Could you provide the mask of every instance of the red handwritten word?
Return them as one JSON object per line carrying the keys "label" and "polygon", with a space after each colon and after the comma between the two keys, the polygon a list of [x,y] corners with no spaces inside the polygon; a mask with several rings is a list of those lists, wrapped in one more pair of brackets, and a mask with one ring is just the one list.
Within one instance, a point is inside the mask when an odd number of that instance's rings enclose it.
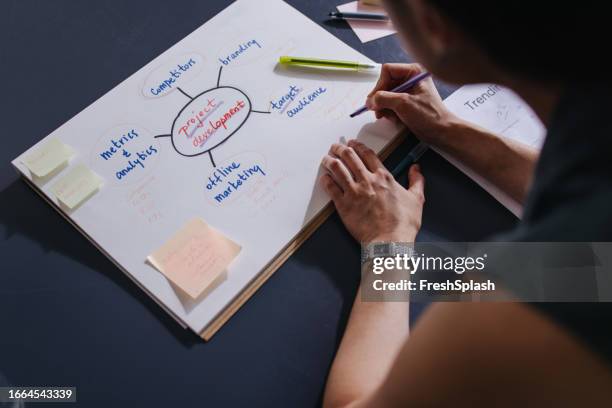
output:
{"label": "red handwritten word", "polygon": [[179,127],[179,134],[182,133],[187,137],[191,137],[194,133],[195,129],[191,130],[190,129],[191,126],[195,125],[196,129],[203,126],[206,124],[200,119],[206,116],[210,112],[217,106],[215,103],[215,99],[207,99],[207,105],[203,109],[198,112],[194,112],[193,116],[187,119],[183,126]]}
{"label": "red handwritten word", "polygon": [[213,121],[209,121],[209,127],[204,130],[203,133],[193,138],[193,145],[197,147],[203,145],[218,129],[222,127],[225,129],[227,129],[226,123],[237,113],[239,112],[246,106],[244,100],[238,100],[226,113],[213,123]]}
{"label": "red handwritten word", "polygon": [[203,133],[199,135],[194,137],[192,141],[193,145],[196,147],[203,145],[216,131],[216,129],[208,127]]}
{"label": "red handwritten word", "polygon": [[211,126],[215,129],[222,127],[227,130],[227,128],[225,124],[230,118],[241,110],[245,107],[245,102],[241,100],[238,100],[235,105],[228,110],[222,117],[213,124],[213,121],[209,122]]}

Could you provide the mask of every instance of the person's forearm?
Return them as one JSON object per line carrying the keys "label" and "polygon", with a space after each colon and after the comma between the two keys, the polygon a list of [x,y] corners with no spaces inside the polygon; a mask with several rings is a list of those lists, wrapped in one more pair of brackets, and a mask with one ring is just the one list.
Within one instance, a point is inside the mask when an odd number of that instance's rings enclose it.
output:
{"label": "person's forearm", "polygon": [[392,301],[372,302],[363,302],[361,296],[361,287],[357,294],[344,335],[331,369],[327,382],[323,406],[327,408],[352,407],[360,406],[368,400],[383,382],[408,334],[408,303]]}
{"label": "person's forearm", "polygon": [[530,185],[533,172],[538,156],[538,152],[525,145],[508,139],[499,137],[484,129],[465,121],[457,120],[446,128],[444,132],[430,141],[431,145],[438,148],[447,153],[486,179],[520,203],[523,203]]}

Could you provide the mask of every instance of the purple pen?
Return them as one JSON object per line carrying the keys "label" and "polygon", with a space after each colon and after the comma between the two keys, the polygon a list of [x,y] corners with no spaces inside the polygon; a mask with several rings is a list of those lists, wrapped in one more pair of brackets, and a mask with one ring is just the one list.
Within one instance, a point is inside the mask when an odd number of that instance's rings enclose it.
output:
{"label": "purple pen", "polygon": [[[411,78],[407,81],[389,91],[391,92],[398,93],[405,92],[413,87],[421,81],[431,75],[429,72],[423,72]],[[360,108],[351,114],[350,113],[350,117],[354,117],[367,111],[368,107],[364,105],[364,106]]]}

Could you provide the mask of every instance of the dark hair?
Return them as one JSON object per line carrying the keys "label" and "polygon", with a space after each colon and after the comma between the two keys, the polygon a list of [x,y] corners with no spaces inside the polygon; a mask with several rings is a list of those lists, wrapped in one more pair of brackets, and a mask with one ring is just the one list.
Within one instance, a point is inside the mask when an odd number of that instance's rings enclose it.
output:
{"label": "dark hair", "polygon": [[465,31],[487,54],[497,64],[515,74],[534,79],[552,81],[582,81],[602,78],[609,71],[603,61],[608,59],[609,35],[608,8],[604,3],[567,1],[543,2],[536,0],[530,2],[520,1],[507,1],[473,0],[469,1],[451,0],[427,0],[437,9]]}

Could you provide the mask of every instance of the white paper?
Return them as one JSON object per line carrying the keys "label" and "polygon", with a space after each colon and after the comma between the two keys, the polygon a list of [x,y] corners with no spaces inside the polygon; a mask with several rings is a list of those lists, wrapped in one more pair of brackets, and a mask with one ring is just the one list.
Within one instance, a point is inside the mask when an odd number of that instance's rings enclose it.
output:
{"label": "white paper", "polygon": [[[499,85],[485,84],[464,86],[453,93],[444,101],[449,110],[465,120],[476,124],[502,137],[511,139],[522,143],[536,150],[540,150],[544,140],[546,132],[545,127],[528,105],[512,91]],[[520,218],[522,214],[522,205],[495,186],[448,154],[439,150],[434,149],[454,165],[475,181],[515,215]],[[473,147],[478,150],[478,145]]]}
{"label": "white paper", "polygon": [[[368,42],[380,38],[396,33],[396,31],[390,21],[386,22],[351,20],[346,21],[362,43]],[[361,4],[357,1],[353,1],[339,6],[337,6],[338,11],[343,12],[385,12],[381,7],[371,6]]]}
{"label": "white paper", "polygon": [[[377,78],[373,75],[278,66],[279,55],[329,55],[339,59],[370,61],[280,0],[239,0],[123,82],[47,137],[54,137],[74,148],[77,162],[81,162],[104,179],[104,187],[67,216],[94,241],[106,254],[182,323],[199,332],[238,295],[330,200],[317,183],[321,173],[320,162],[332,143],[356,137],[379,152],[400,130],[386,121],[375,122],[372,112],[351,119],[348,114],[360,107]],[[200,301],[185,300],[162,274],[145,261],[148,255],[168,241],[181,227],[194,218],[200,218],[212,227],[241,245],[243,249],[228,268],[227,277]],[[19,157],[13,163],[26,178],[31,176]],[[48,186],[38,187],[53,202],[58,203]]]}

